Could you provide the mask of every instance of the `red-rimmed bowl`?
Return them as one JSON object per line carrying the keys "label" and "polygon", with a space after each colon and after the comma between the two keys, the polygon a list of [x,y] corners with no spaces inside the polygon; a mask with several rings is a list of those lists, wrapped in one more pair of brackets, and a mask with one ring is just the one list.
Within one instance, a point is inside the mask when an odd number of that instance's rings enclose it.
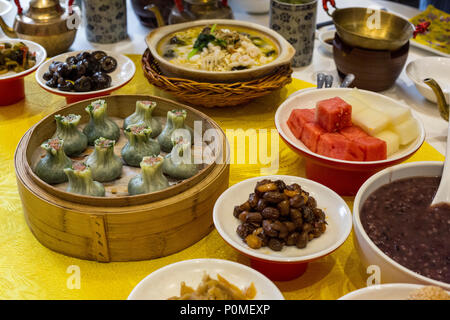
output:
{"label": "red-rimmed bowl", "polygon": [[18,73],[11,71],[7,73],[0,75],[0,106],[4,106],[9,105],[16,103],[24,98],[25,96],[24,77],[30,74],[36,70],[45,60],[47,56],[46,50],[40,45],[34,42],[27,40],[19,39],[1,38],[0,43],[4,43],[7,42],[13,44],[20,42],[24,43],[28,47],[30,52],[35,53],[36,57],[36,62],[33,67]]}
{"label": "red-rimmed bowl", "polygon": [[116,70],[108,75],[112,78],[111,86],[105,89],[85,92],[69,92],[58,90],[57,88],[53,88],[46,85],[46,81],[43,77],[44,73],[47,72],[50,65],[53,61],[58,61],[65,62],[68,57],[75,56],[79,53],[84,52],[91,52],[96,50],[82,50],[78,51],[68,52],[51,58],[40,66],[36,73],[36,79],[40,86],[47,91],[57,95],[64,96],[68,104],[84,100],[107,95],[127,84],[134,76],[136,71],[136,67],[132,60],[123,55],[111,52],[105,51],[106,54],[116,59],[118,64]]}
{"label": "red-rimmed bowl", "polygon": [[[417,122],[419,130],[419,134],[416,139],[393,154],[389,156],[386,160],[372,161],[350,161],[337,159],[324,156],[314,152],[307,148],[300,140],[296,138],[288,127],[287,122],[292,110],[296,109],[311,108],[315,108],[316,102],[325,99],[336,97],[341,97],[355,89],[345,88],[327,88],[325,89],[306,90],[290,97],[279,106],[275,116],[275,125],[281,137],[287,145],[305,159],[305,163],[306,177],[322,184],[332,189],[341,195],[350,196],[354,196],[360,187],[370,176],[383,169],[402,162],[412,156],[421,146],[425,139],[425,130],[423,125],[419,118],[412,113],[413,117]],[[372,104],[376,104],[387,108],[394,106],[408,108],[408,106],[387,96],[369,91],[359,89],[360,97]]]}
{"label": "red-rimmed bowl", "polygon": [[[316,182],[303,178],[292,176],[276,175],[248,179],[238,183],[227,189],[216,201],[213,211],[214,224],[218,232],[225,242],[242,254],[250,258],[251,266],[265,275],[272,280],[279,281],[285,281],[294,279],[302,275],[306,270],[308,263],[321,258],[331,253],[340,247],[349,236],[352,226],[352,216],[349,208],[343,199],[332,190]],[[255,249],[250,248],[237,234],[236,230],[241,221],[233,216],[234,206],[239,205],[248,200],[249,194],[253,192],[257,182],[264,179],[282,180],[287,184],[297,183],[315,199],[319,208],[323,209],[326,215],[327,229],[321,236],[310,241],[305,248],[301,249],[294,246],[284,246],[282,250],[278,252],[266,247]]]}

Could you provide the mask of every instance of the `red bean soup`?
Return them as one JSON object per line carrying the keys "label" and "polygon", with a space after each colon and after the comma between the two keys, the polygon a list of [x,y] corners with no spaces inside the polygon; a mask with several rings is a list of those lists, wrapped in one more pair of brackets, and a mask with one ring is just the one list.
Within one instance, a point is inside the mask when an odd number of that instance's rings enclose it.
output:
{"label": "red bean soup", "polygon": [[385,185],[373,192],[363,204],[360,216],[362,224],[366,232],[375,245],[391,258],[407,268],[424,276],[450,284],[450,204],[446,203],[439,204],[430,208],[430,205],[439,185],[440,177],[412,177],[395,181]]}

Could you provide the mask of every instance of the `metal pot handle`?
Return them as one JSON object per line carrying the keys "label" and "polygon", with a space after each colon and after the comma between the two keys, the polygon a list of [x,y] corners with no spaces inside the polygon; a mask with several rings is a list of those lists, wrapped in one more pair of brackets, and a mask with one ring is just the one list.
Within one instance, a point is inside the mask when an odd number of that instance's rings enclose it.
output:
{"label": "metal pot handle", "polygon": [[331,17],[332,17],[332,14],[330,14],[328,6],[328,4],[329,2],[331,6],[335,9],[337,9],[335,2],[335,0],[322,0],[322,4],[323,8],[327,14]]}

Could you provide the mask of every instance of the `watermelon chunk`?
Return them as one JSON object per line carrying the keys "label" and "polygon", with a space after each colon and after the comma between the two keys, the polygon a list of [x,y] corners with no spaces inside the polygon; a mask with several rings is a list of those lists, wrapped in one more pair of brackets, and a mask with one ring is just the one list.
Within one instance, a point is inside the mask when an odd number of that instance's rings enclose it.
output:
{"label": "watermelon chunk", "polygon": [[364,161],[364,155],[363,151],[359,148],[357,144],[344,136],[338,133],[325,133],[320,136],[319,141],[317,147],[317,153],[330,157],[338,159],[353,161]]}
{"label": "watermelon chunk", "polygon": [[328,132],[335,132],[339,130],[352,125],[352,106],[337,96],[333,98],[319,101],[316,105],[316,122],[324,128]]}
{"label": "watermelon chunk", "polygon": [[287,123],[292,132],[296,138],[300,139],[303,128],[306,123],[314,122],[315,113],[315,109],[296,109],[292,111]]}
{"label": "watermelon chunk", "polygon": [[369,136],[368,135],[365,131],[360,128],[360,127],[352,125],[352,126],[341,129],[339,133],[350,140],[353,141],[358,138],[365,137]]}
{"label": "watermelon chunk", "polygon": [[358,144],[359,148],[364,152],[364,161],[370,161],[383,160],[387,158],[387,146],[386,142],[380,139],[373,137],[369,136],[367,137],[363,137],[355,139],[354,142]]}
{"label": "watermelon chunk", "polygon": [[312,123],[307,123],[304,125],[301,137],[301,140],[311,151],[316,152],[317,148],[317,144],[319,140],[319,137],[326,132],[322,127],[314,122],[310,122]]}

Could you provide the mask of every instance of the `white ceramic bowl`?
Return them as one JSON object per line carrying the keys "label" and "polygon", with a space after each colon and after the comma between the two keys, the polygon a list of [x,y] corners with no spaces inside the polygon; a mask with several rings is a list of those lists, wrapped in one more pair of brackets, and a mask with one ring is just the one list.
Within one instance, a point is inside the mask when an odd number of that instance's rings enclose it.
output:
{"label": "white ceramic bowl", "polygon": [[85,52],[91,52],[97,50],[79,50],[81,51],[68,52],[51,58],[40,66],[36,73],[36,79],[40,86],[47,91],[59,95],[64,96],[72,102],[105,95],[110,93],[118,89],[128,83],[133,77],[136,71],[136,67],[132,60],[123,55],[111,52],[105,51],[106,54],[116,59],[118,64],[117,69],[113,72],[108,74],[112,79],[111,86],[107,88],[100,90],[84,92],[68,92],[59,90],[56,88],[52,88],[46,85],[46,81],[43,77],[44,73],[47,72],[50,65],[54,61],[60,61],[64,62],[68,57],[77,55],[78,53]]}
{"label": "white ceramic bowl", "polygon": [[328,52],[332,54],[333,52],[333,45],[326,42],[326,40],[333,39],[334,39],[336,31],[336,30],[332,29],[334,30],[329,30],[319,31],[319,36],[318,34],[319,41],[322,47]]}
{"label": "white ceramic bowl", "polygon": [[342,297],[338,300],[407,300],[410,294],[414,291],[423,287],[423,285],[415,284],[395,283],[390,284],[374,285],[356,290],[349,293]]}
{"label": "white ceramic bowl", "polygon": [[[257,266],[252,264],[263,273],[267,275],[272,272],[271,267],[276,268],[283,273],[282,268],[287,266],[304,264],[325,256],[331,253],[342,245],[349,235],[352,225],[351,213],[346,203],[340,196],[330,189],[316,182],[303,178],[292,176],[276,175],[251,178],[238,183],[227,189],[216,201],[213,211],[214,224],[219,234],[228,244],[241,253],[249,257],[253,263],[257,261],[264,263]],[[305,248],[300,249],[295,246],[284,246],[282,250],[278,252],[266,247],[255,249],[250,248],[237,234],[236,230],[241,221],[233,216],[234,207],[247,201],[250,193],[253,193],[257,182],[265,179],[276,180],[282,180],[287,184],[297,183],[317,201],[317,207],[323,209],[326,215],[327,229],[321,236],[310,241]],[[295,277],[294,273],[291,278],[286,270],[286,279],[278,278],[278,275],[268,277],[277,280],[284,280]]]}
{"label": "white ceramic bowl", "polygon": [[37,43],[27,40],[21,39],[1,38],[0,43],[4,43],[7,42],[13,44],[20,42],[24,43],[29,49],[29,51],[36,54],[36,62],[33,67],[23,71],[19,73],[12,71],[0,75],[0,81],[6,80],[10,80],[16,78],[21,78],[33,72],[41,66],[47,57],[46,50],[42,46]]}
{"label": "white ceramic bowl", "polygon": [[201,281],[205,272],[213,278],[217,278],[218,273],[231,283],[242,289],[247,288],[253,282],[256,289],[256,293],[255,300],[284,300],[283,295],[273,282],[260,273],[242,264],[230,261],[218,259],[194,259],[192,260],[187,260],[168,265],[155,271],[142,280],[132,291],[127,300],[164,300],[174,296],[179,296],[180,292],[180,285],[182,281],[195,289]]}
{"label": "white ceramic bowl", "polygon": [[364,230],[360,218],[360,211],[364,203],[373,192],[380,187],[390,182],[409,177],[420,176],[440,176],[442,172],[443,166],[443,162],[428,162],[415,162],[402,164],[385,169],[372,176],[362,185],[357,194],[354,201],[353,212],[353,222],[356,247],[362,262],[364,266],[375,265],[379,266],[381,273],[381,283],[414,283],[439,286],[450,291],[450,284],[435,280],[424,276],[412,271],[393,260],[375,245]]}
{"label": "white ceramic bowl", "polygon": [[238,5],[242,8],[248,13],[253,14],[251,13],[258,14],[266,13],[269,11],[270,7],[270,0],[240,0],[238,1]]}
{"label": "white ceramic bowl", "polygon": [[423,82],[424,79],[429,78],[433,78],[440,86],[444,92],[448,104],[450,101],[450,58],[438,57],[423,57],[410,62],[406,68],[406,73],[408,76],[414,83],[418,91],[428,100],[437,104],[437,100],[436,96],[431,88]]}
{"label": "white ceramic bowl", "polygon": [[[286,100],[279,106],[275,115],[275,125],[281,137],[287,145],[305,159],[306,176],[311,179],[319,182],[329,187],[341,195],[355,195],[362,184],[369,177],[380,170],[398,163],[402,162],[411,156],[418,150],[425,140],[425,129],[420,119],[413,114],[419,128],[419,135],[416,140],[401,148],[401,149],[384,160],[372,161],[351,161],[332,158],[321,155],[312,151],[308,148],[298,139],[294,135],[288,126],[287,122],[293,109],[311,108],[315,107],[317,101],[335,97],[341,97],[355,89],[347,88],[322,88],[324,89],[304,90]],[[409,108],[408,106],[391,98],[378,93],[364,90],[358,90],[362,98],[370,104],[377,104],[385,107],[394,106],[405,108]]]}

